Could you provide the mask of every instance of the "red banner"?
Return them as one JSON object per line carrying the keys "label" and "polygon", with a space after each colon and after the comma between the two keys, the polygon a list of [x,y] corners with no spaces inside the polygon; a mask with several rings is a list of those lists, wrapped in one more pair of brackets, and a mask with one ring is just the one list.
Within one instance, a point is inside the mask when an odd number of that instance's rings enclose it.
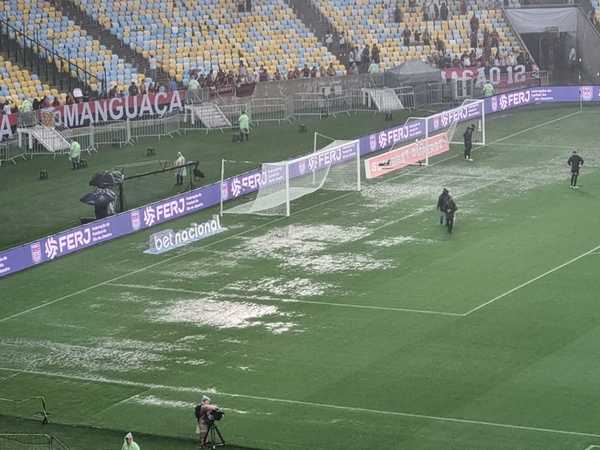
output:
{"label": "red banner", "polygon": [[416,164],[429,158],[447,152],[450,148],[447,133],[444,132],[435,136],[427,138],[381,154],[365,160],[365,171],[367,179],[379,177],[391,172],[401,169],[409,165]]}
{"label": "red banner", "polygon": [[456,68],[452,68],[442,69],[442,75],[446,80],[453,79],[462,80],[466,81],[475,79],[478,85],[483,85],[486,81],[490,81],[494,86],[502,88],[512,86],[528,83],[534,80],[538,81],[539,77],[538,72],[526,72],[526,67],[523,65],[515,65],[517,66],[493,67],[487,69],[488,76],[484,67]]}

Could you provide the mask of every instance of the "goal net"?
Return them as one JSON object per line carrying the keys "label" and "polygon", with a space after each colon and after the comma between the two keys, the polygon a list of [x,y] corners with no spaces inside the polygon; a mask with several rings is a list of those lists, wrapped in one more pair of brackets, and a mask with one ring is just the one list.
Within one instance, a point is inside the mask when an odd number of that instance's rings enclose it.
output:
{"label": "goal net", "polygon": [[[327,146],[308,155],[286,161],[263,163],[260,168],[247,172],[243,175],[226,178],[225,176],[228,171],[226,166],[232,162],[224,160],[222,167],[221,194],[221,213],[242,214],[277,215],[289,216],[291,212],[291,202],[320,190],[351,191],[361,189],[359,141],[349,141],[335,140]],[[234,206],[225,209],[224,200],[233,198],[241,198]],[[253,191],[257,192],[255,196],[246,196]],[[223,197],[227,192],[227,198]]]}
{"label": "goal net", "polygon": [[473,146],[486,146],[486,121],[484,105],[484,100],[478,99],[465,99],[462,104],[452,109],[440,112],[428,117],[428,124],[427,135],[430,136],[446,131],[451,144],[464,145],[463,137],[467,127],[474,126],[474,130],[472,136],[472,142]]}

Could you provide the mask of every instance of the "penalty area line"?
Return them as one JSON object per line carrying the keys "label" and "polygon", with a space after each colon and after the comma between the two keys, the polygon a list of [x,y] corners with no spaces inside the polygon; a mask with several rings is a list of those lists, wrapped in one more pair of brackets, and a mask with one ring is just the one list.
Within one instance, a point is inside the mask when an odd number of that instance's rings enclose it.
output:
{"label": "penalty area line", "polygon": [[158,286],[115,283],[109,283],[108,286],[130,289],[150,290],[199,295],[230,298],[237,298],[247,300],[270,302],[289,303],[305,304],[334,307],[395,312],[404,312],[421,314],[451,316],[454,317],[464,317],[463,313],[457,313],[441,311],[416,309],[399,307],[390,307],[374,305],[365,305],[341,303],[314,300],[310,300],[287,298],[281,298],[251,295],[231,294],[216,292],[212,293],[208,292],[179,288],[162,287]]}
{"label": "penalty area line", "polygon": [[463,314],[464,316],[468,316],[473,313],[503,298],[508,296],[521,289],[575,262],[589,255],[592,255],[600,249],[600,245],[597,246],[547,271],[515,287],[475,307]]}
{"label": "penalty area line", "polygon": [[208,393],[217,396],[244,399],[304,407],[328,409],[373,415],[399,417],[434,422],[450,423],[531,432],[582,437],[600,438],[600,434],[532,426],[501,423],[482,420],[454,417],[439,416],[397,411],[381,410],[359,407],[289,399],[234,393],[220,392],[213,388],[205,389],[193,387],[163,385],[123,380],[80,376],[41,371],[6,368],[1,367],[1,370],[33,375],[51,377],[86,382],[145,388],[145,391],[152,389],[177,392],[185,392],[196,395]]}

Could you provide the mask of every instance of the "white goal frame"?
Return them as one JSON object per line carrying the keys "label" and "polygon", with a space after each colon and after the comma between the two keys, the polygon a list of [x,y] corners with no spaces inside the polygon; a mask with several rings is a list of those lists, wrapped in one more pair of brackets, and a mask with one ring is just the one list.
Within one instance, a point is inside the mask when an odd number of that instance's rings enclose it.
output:
{"label": "white goal frame", "polygon": [[[255,199],[229,209],[224,209],[224,202],[232,197],[224,198],[224,190],[229,188],[232,178],[225,178],[225,166],[226,160],[222,160],[221,171],[220,196],[220,214],[229,213],[257,214],[270,215],[284,215],[288,218],[291,214],[291,201],[322,189],[329,190],[360,191],[362,186],[361,173],[360,144],[359,139],[338,141],[330,137],[315,132],[313,152],[290,160],[264,164],[259,170],[262,179],[267,179],[265,166],[271,171],[280,169],[283,180],[271,184],[275,186],[280,185],[285,192],[285,198],[279,203],[275,202],[273,207],[252,207],[257,204],[263,186],[258,186],[258,190],[252,191],[258,193]],[[353,174],[355,170],[355,185],[349,184],[337,190],[333,185],[325,186],[331,170],[349,163],[354,160],[356,168],[351,170]],[[308,176],[312,176],[312,187],[304,189],[296,187],[297,192],[293,195],[291,194],[293,181],[304,179]],[[318,136],[334,141],[320,150],[316,150]],[[285,204],[285,214],[269,214],[263,211],[274,209]],[[331,155],[337,155],[338,151],[344,160],[334,160]],[[316,181],[318,176],[322,177],[320,181]],[[349,148],[353,148],[351,152],[347,152]],[[240,207],[248,204],[247,208]],[[327,170],[323,176],[323,170]],[[263,185],[268,189],[269,185]],[[243,196],[239,195],[234,198]],[[250,163],[246,161],[242,163]]]}

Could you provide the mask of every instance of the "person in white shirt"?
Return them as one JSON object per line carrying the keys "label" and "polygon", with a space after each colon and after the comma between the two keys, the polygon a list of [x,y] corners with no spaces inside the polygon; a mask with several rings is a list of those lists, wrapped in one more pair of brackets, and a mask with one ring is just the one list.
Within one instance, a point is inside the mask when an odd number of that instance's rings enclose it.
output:
{"label": "person in white shirt", "polygon": [[176,171],[176,185],[183,185],[184,179],[184,178],[187,174],[187,171],[185,166],[186,162],[185,158],[181,152],[177,152],[177,158],[174,163],[175,167],[179,167]]}

